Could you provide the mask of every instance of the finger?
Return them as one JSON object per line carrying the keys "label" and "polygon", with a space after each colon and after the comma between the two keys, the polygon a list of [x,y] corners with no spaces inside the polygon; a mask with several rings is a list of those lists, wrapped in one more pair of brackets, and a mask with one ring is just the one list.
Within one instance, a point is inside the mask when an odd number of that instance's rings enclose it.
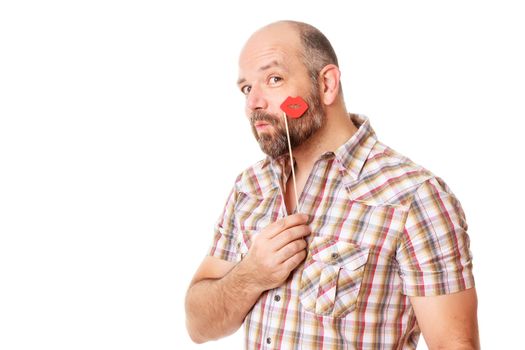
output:
{"label": "finger", "polygon": [[285,262],[289,259],[294,256],[298,253],[302,251],[304,252],[307,245],[306,241],[303,239],[299,239],[289,243],[278,251],[276,253],[276,258],[279,263],[281,263]]}
{"label": "finger", "polygon": [[305,250],[301,250],[285,261],[283,262],[283,266],[286,270],[291,272],[294,269],[305,259],[307,254]]}
{"label": "finger", "polygon": [[298,226],[292,227],[276,235],[271,239],[271,243],[275,250],[279,250],[291,242],[302,238],[311,234],[311,230],[309,226],[305,225]]}
{"label": "finger", "polygon": [[291,227],[304,224],[308,221],[309,217],[305,214],[294,214],[288,216],[273,223],[266,227],[266,237],[271,238],[283,231]]}

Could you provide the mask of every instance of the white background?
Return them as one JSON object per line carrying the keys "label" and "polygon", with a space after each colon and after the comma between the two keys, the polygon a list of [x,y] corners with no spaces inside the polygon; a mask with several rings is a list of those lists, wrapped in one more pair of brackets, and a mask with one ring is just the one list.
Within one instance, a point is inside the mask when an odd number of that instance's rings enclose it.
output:
{"label": "white background", "polygon": [[523,49],[524,20],[517,1],[472,2],[370,1],[335,2],[277,1],[243,2],[233,6],[219,1],[102,1],[3,1],[0,6],[0,349],[237,349],[242,347],[242,333],[202,346],[192,345],[185,330],[183,300],[187,285],[211,242],[213,227],[237,173],[262,157],[243,113],[243,98],[236,88],[238,54],[248,35],[260,26],[279,19],[305,20],[326,33],[338,53],[348,110],[368,116],[380,140],[445,179],[463,205],[469,223],[479,300],[479,318],[482,344],[485,349],[511,349],[522,343],[523,293],[523,188],[522,181],[525,56]]}

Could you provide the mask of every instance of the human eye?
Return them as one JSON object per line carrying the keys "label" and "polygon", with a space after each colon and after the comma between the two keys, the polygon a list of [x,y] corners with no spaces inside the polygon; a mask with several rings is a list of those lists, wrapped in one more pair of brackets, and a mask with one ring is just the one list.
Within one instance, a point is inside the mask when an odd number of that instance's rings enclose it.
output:
{"label": "human eye", "polygon": [[282,81],[283,79],[281,77],[277,76],[271,76],[269,79],[269,84],[272,85],[276,85]]}
{"label": "human eye", "polygon": [[242,86],[240,90],[241,90],[241,91],[244,95],[248,95],[251,90],[251,86],[249,85],[246,85]]}

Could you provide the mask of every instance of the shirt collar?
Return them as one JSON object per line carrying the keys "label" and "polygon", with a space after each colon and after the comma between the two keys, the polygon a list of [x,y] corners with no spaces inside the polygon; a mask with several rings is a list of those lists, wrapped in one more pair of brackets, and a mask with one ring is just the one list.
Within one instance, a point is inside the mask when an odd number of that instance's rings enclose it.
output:
{"label": "shirt collar", "polygon": [[371,126],[369,120],[366,116],[358,114],[349,114],[349,116],[358,130],[342,145],[334,152],[336,160],[337,160],[342,171],[346,170],[347,172],[354,180],[358,179],[364,164],[377,140],[375,132]]}
{"label": "shirt collar", "polygon": [[[334,152],[326,152],[319,159],[323,159],[335,157],[339,165],[340,171],[345,172],[354,180],[358,179],[363,166],[367,159],[370,152],[377,141],[377,137],[372,127],[368,118],[364,115],[349,113],[349,116],[358,130],[342,145]],[[287,174],[290,170],[288,153],[273,159],[268,156],[264,165],[270,165],[279,179],[282,174]]]}

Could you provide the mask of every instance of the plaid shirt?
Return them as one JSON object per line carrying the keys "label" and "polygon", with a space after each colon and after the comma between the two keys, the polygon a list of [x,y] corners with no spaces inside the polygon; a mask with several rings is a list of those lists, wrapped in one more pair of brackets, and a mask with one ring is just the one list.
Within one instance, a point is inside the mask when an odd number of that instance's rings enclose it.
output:
{"label": "plaid shirt", "polygon": [[[474,282],[465,215],[458,200],[443,180],[380,142],[365,116],[349,114],[358,130],[349,140],[334,152],[327,152],[316,161],[300,197],[298,212],[310,214],[312,234],[307,239],[308,253],[304,263],[294,270],[285,284],[263,293],[245,319],[246,349],[416,349],[420,330],[408,296],[429,296],[453,293],[473,287]],[[287,155],[276,159],[266,158],[243,172],[237,178],[215,230],[214,240],[208,255],[238,263],[248,251],[253,236],[267,225],[286,215],[280,183],[286,183],[291,171]]]}

